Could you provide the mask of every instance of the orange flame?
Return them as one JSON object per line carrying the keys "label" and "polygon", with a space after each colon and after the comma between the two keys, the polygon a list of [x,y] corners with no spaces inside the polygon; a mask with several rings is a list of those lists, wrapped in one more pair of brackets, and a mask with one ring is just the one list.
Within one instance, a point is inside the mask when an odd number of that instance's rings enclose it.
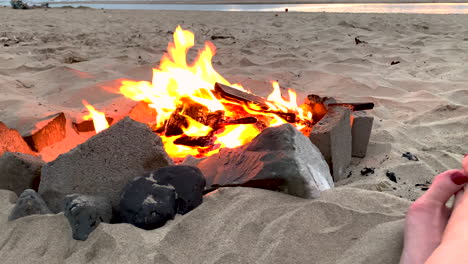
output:
{"label": "orange flame", "polygon": [[[153,69],[153,77],[152,82],[142,81],[138,82],[127,80],[123,81],[119,91],[126,97],[136,101],[145,101],[158,112],[155,122],[157,128],[163,127],[175,111],[186,118],[188,126],[181,128],[186,136],[197,137],[209,135],[214,137],[216,149],[190,147],[173,143],[183,135],[168,137],[161,135],[167,153],[174,158],[181,158],[190,154],[196,156],[202,153],[207,156],[217,152],[221,147],[237,147],[249,142],[260,133],[259,129],[252,124],[242,125],[229,125],[220,133],[184,114],[183,98],[187,98],[206,107],[211,112],[222,110],[226,118],[236,118],[236,112],[226,105],[241,106],[248,114],[264,116],[271,126],[277,126],[287,122],[273,112],[296,113],[298,121],[311,119],[311,113],[304,113],[303,109],[298,107],[296,101],[296,94],[290,89],[289,94],[289,101],[282,98],[280,88],[277,82],[273,82],[273,92],[268,98],[268,110],[262,109],[253,104],[246,105],[217,98],[213,92],[215,83],[220,83],[247,92],[240,84],[232,84],[215,71],[212,65],[212,58],[216,52],[216,48],[211,42],[207,42],[192,64],[187,64],[187,53],[195,44],[194,34],[178,26],[173,35],[175,41],[168,44],[167,52],[163,55],[159,67]],[[296,123],[296,127],[301,128],[302,124]]]}
{"label": "orange flame", "polygon": [[108,128],[109,126],[108,122],[107,122],[105,114],[96,110],[93,106],[88,103],[87,101],[83,100],[82,102],[85,107],[87,108],[90,113],[82,118],[85,120],[88,120],[92,118],[96,133],[98,133]]}

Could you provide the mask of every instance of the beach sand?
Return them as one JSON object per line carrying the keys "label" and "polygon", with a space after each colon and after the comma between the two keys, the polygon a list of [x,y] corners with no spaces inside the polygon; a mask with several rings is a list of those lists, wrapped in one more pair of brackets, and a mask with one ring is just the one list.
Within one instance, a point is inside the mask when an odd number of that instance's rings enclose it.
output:
{"label": "beach sand", "polygon": [[[435,175],[445,170],[459,167],[463,155],[468,149],[468,15],[416,15],[292,13],[155,11],[98,10],[84,9],[14,10],[0,7],[0,121],[24,134],[44,117],[57,112],[64,112],[71,118],[79,119],[86,112],[80,100],[85,99],[118,120],[133,103],[110,91],[118,87],[119,79],[151,80],[151,68],[157,66],[177,25],[195,33],[196,47],[188,55],[193,58],[206,41],[212,41],[218,49],[213,61],[215,69],[232,82],[239,82],[263,97],[270,92],[270,80],[278,80],[282,86],[295,89],[301,100],[309,93],[335,97],[340,101],[352,102],[373,101],[377,107],[368,113],[376,117],[367,156],[362,159],[354,159],[349,169],[350,177],[337,183],[337,189],[326,191],[319,200],[306,200],[260,189],[238,188],[223,189],[207,196],[201,207],[184,216],[179,216],[161,229],[147,232],[125,224],[112,225],[101,224],[86,242],[72,241],[70,229],[63,215],[31,216],[11,222],[5,221],[15,198],[9,191],[0,191],[0,263],[326,263],[397,263],[401,251],[404,214],[410,202],[420,196]],[[41,153],[44,160],[52,160],[60,153],[85,140],[91,135],[75,136],[73,142],[49,147]],[[374,173],[363,177],[360,172],[365,167],[376,168]],[[417,162],[401,157],[407,151],[419,157]],[[387,171],[396,173],[397,183],[390,181],[386,175]],[[228,38],[211,40],[212,36],[228,36]],[[366,42],[356,46],[355,38]]]}

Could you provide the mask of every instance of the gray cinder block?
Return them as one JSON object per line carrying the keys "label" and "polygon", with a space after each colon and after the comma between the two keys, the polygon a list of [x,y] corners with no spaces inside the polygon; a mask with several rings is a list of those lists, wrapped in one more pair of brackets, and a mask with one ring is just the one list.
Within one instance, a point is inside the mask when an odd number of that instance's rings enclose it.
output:
{"label": "gray cinder block", "polygon": [[158,169],[165,166],[174,164],[172,160],[165,151],[161,138],[152,132],[150,127],[127,117],[89,139],[84,143],[78,146],[42,167],[41,181],[39,187],[39,192],[50,208],[54,212],[60,211],[62,201],[66,195],[77,193],[85,195],[101,195],[107,197],[115,208],[118,204],[121,189],[132,179],[146,172]]}
{"label": "gray cinder block", "polygon": [[372,129],[374,117],[368,115],[363,111],[353,112],[352,133],[352,156],[361,158],[365,157]]}
{"label": "gray cinder block", "polygon": [[44,148],[61,141],[65,138],[66,134],[66,118],[64,113],[59,113],[47,117],[36,125],[40,125],[39,129],[35,127],[25,134],[23,136],[25,140],[31,148],[36,151],[40,151]]}
{"label": "gray cinder block", "polygon": [[6,152],[19,152],[34,155],[34,153],[24,140],[18,131],[8,128],[4,123],[0,122],[0,157]]}
{"label": "gray cinder block", "polygon": [[308,138],[290,124],[284,124],[280,126],[266,128],[248,144],[237,148],[222,148],[220,152],[206,158],[197,165],[204,175],[208,186],[234,184],[242,184],[255,181],[257,187],[269,189],[266,185],[269,181],[284,181],[284,186],[280,186],[280,191],[303,198],[318,198],[321,192],[334,186],[329,168],[318,148],[312,144]]}
{"label": "gray cinder block", "polygon": [[24,190],[35,187],[34,183],[40,181],[41,169],[45,162],[38,157],[22,153],[5,152],[0,158],[0,189],[5,189],[13,191],[18,195],[21,195]]}
{"label": "gray cinder block", "polygon": [[352,143],[350,117],[350,109],[343,106],[333,106],[335,107],[330,107],[327,113],[314,127],[309,137],[312,142],[318,147],[328,164],[332,173],[333,179],[336,182],[345,177],[344,173],[351,161]]}

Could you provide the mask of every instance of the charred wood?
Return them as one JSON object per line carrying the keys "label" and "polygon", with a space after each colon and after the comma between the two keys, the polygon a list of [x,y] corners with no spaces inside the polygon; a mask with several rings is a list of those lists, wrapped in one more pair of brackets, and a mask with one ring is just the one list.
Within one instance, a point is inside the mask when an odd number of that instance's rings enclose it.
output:
{"label": "charred wood", "polygon": [[207,117],[206,118],[206,122],[203,124],[210,127],[214,129],[217,129],[224,118],[224,111],[219,110],[219,111],[212,112],[208,113]]}
{"label": "charred wood", "polygon": [[370,102],[365,102],[367,103],[337,103],[329,104],[329,107],[340,106],[344,106],[349,108],[350,110],[355,111],[370,110],[374,108],[374,103]]}
{"label": "charred wood", "polygon": [[267,103],[268,101],[265,99],[256,95],[245,92],[216,82],[215,87],[215,93],[221,97],[226,99],[230,99],[238,102],[245,103],[247,107],[249,103],[252,103],[259,106],[262,110],[259,111],[259,112],[275,114],[279,116],[285,120],[290,123],[296,123],[296,113],[286,113],[277,111],[273,111],[267,110],[270,108]]}
{"label": "charred wood", "polygon": [[222,98],[229,99],[246,103],[253,103],[257,105],[266,110],[269,108],[269,107],[264,98],[245,92],[235,88],[231,87],[219,83],[215,83],[215,91],[218,95],[222,97]]}
{"label": "charred wood", "polygon": [[245,117],[243,118],[236,119],[230,120],[222,120],[224,121],[220,122],[220,125],[231,125],[248,124],[254,124],[258,122],[257,118],[253,117]]}
{"label": "charred wood", "polygon": [[193,119],[202,124],[206,124],[207,122],[209,111],[207,107],[200,104],[194,101],[187,97],[185,97],[180,100],[181,104],[177,108],[171,115],[165,126],[165,136],[174,136],[183,134],[182,127],[188,127],[188,123],[184,115],[189,117]]}
{"label": "charred wood", "polygon": [[174,144],[183,145],[193,147],[206,147],[210,146],[214,144],[214,138],[212,135],[197,137],[192,137],[184,135],[183,136],[179,138],[174,141]]}
{"label": "charred wood", "polygon": [[165,136],[175,136],[183,134],[183,132],[182,127],[186,127],[189,125],[188,124],[185,117],[179,114],[180,113],[182,109],[181,108],[177,108],[171,115],[166,124],[164,132],[165,132]]}

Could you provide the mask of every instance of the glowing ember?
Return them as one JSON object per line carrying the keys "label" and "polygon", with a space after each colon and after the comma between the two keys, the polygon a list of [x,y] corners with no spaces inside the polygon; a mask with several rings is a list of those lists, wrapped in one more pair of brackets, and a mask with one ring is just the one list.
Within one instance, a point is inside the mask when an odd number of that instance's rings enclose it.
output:
{"label": "glowing ember", "polygon": [[108,128],[109,126],[108,122],[107,122],[105,114],[96,110],[93,106],[88,103],[87,101],[83,100],[82,102],[85,107],[87,108],[90,113],[82,118],[85,120],[88,120],[92,118],[96,133],[98,133]]}
{"label": "glowing ember", "polygon": [[[220,83],[237,89],[246,92],[240,84],[231,84],[214,70],[211,62],[216,50],[212,43],[206,42],[203,50],[199,51],[198,56],[191,65],[187,63],[187,53],[194,45],[194,34],[189,31],[183,30],[178,26],[174,33],[174,42],[168,44],[167,53],[162,57],[159,68],[153,69],[153,82],[142,81],[138,82],[126,80],[121,83],[120,92],[125,96],[136,101],[146,101],[157,113],[154,130],[158,131],[164,131],[164,128],[176,115],[179,119],[183,119],[180,134],[175,133],[171,136],[165,131],[160,133],[167,152],[172,158],[181,158],[187,155],[202,156],[211,155],[223,147],[237,147],[249,142],[260,133],[260,128],[253,124],[239,124],[214,127],[204,122],[187,113],[193,105],[201,105],[205,110],[206,114],[221,112],[225,120],[234,120],[246,116],[239,116],[239,111],[260,119],[264,127],[281,125],[288,122],[278,113],[294,113],[296,117],[295,127],[302,129],[311,118],[313,114],[298,107],[296,101],[296,93],[289,89],[289,101],[282,98],[278,83],[273,83],[273,92],[267,99],[267,110],[253,103],[244,103],[219,97],[215,92],[215,83]],[[189,137],[195,140],[205,137],[209,137],[214,140],[209,147],[189,146],[177,143],[177,141]]]}

